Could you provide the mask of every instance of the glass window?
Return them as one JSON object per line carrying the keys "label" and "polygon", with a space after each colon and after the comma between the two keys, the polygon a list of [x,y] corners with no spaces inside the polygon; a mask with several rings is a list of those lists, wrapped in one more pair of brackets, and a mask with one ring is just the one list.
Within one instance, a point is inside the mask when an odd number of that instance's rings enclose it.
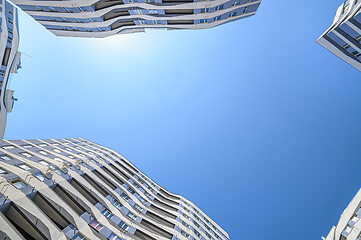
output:
{"label": "glass window", "polygon": [[21,155],[28,157],[32,157],[32,155],[26,152],[20,154],[23,154]]}
{"label": "glass window", "polygon": [[64,161],[61,159],[57,157],[54,157],[56,158],[52,158],[55,160],[63,163]]}
{"label": "glass window", "polygon": [[126,230],[130,227],[128,225],[121,221],[120,222],[118,225],[120,227],[125,230]]}
{"label": "glass window", "polygon": [[3,170],[5,169],[0,168],[0,175],[4,175],[7,174],[7,171]]}
{"label": "glass window", "polygon": [[7,161],[13,159],[11,157],[7,156],[1,156],[0,158]]}
{"label": "glass window", "polygon": [[31,168],[25,164],[21,164],[23,165],[19,165],[17,166],[25,170],[30,170]]}
{"label": "glass window", "polygon": [[48,153],[44,151],[41,150],[41,151],[38,152],[44,155],[47,155]]}
{"label": "glass window", "polygon": [[4,146],[3,149],[14,149],[15,147],[10,145],[8,146]]}
{"label": "glass window", "polygon": [[222,10],[224,7],[223,3],[222,5],[217,6],[215,7],[215,11]]}
{"label": "glass window", "polygon": [[229,17],[233,17],[237,15],[237,12],[233,12],[229,14]]}
{"label": "glass window", "polygon": [[74,240],[81,240],[86,238],[79,233],[78,233],[71,239]]}
{"label": "glass window", "polygon": [[241,4],[241,2],[240,1],[236,1],[234,2],[233,2],[232,6],[236,6]]}
{"label": "glass window", "polygon": [[12,185],[18,189],[20,189],[27,186],[24,182],[20,181],[16,181],[18,182],[13,182]]}
{"label": "glass window", "polygon": [[244,8],[243,13],[244,14],[246,14],[248,11],[248,6]]}
{"label": "glass window", "polygon": [[39,173],[34,174],[35,177],[41,181],[44,181],[46,178],[43,174]]}
{"label": "glass window", "polygon": [[48,166],[49,164],[48,163],[44,161],[40,161],[39,163],[43,165]]}

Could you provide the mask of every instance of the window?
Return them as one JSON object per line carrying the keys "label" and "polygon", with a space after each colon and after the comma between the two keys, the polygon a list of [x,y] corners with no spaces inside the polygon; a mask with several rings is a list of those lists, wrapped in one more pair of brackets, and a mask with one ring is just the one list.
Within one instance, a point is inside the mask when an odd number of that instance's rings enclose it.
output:
{"label": "window", "polygon": [[69,8],[65,7],[63,7],[64,11],[69,13],[73,13],[74,11]]}
{"label": "window", "polygon": [[44,161],[40,161],[39,163],[45,166],[46,166],[50,165],[48,163]]}
{"label": "window", "polygon": [[161,21],[159,20],[152,20],[152,22],[154,25],[161,24]]}
{"label": "window", "polygon": [[4,76],[5,75],[5,71],[4,70],[0,70],[0,75]]}
{"label": "window", "polygon": [[26,170],[30,170],[31,168],[25,164],[21,164],[23,165],[18,165],[18,167],[23,169]]}
{"label": "window", "polygon": [[73,150],[69,148],[65,148],[66,150],[71,151]]}
{"label": "window", "polygon": [[88,224],[96,230],[99,231],[103,228],[103,225],[102,225],[96,221],[94,220],[93,220]]}
{"label": "window", "polygon": [[77,9],[81,12],[87,12],[88,11],[86,7],[78,7]]}
{"label": "window", "polygon": [[128,201],[130,199],[126,194],[122,193],[121,196],[124,200]]}
{"label": "window", "polygon": [[62,163],[65,162],[63,160],[57,157],[53,158],[53,159]]}
{"label": "window", "polygon": [[199,232],[194,229],[193,230],[196,236],[199,236],[197,237],[201,238],[201,236]]}
{"label": "window", "polygon": [[14,149],[15,147],[10,145],[8,146],[4,146],[3,149]]}
{"label": "window", "polygon": [[233,12],[229,14],[229,17],[233,17],[237,15],[237,12]]}
{"label": "window", "polygon": [[125,230],[126,230],[130,227],[122,221],[120,221],[120,224],[119,222],[118,226]]}
{"label": "window", "polygon": [[217,21],[221,20],[221,16],[218,16],[214,18],[213,21]]}
{"label": "window", "polygon": [[70,21],[65,18],[61,17],[60,16],[61,21],[65,22],[69,22]]}
{"label": "window", "polygon": [[7,41],[10,45],[12,42],[12,38],[8,37]]}
{"label": "window", "polygon": [[7,174],[7,171],[3,170],[5,169],[0,168],[0,176],[3,175]]}
{"label": "window", "polygon": [[41,181],[44,181],[46,178],[43,174],[39,173],[34,174],[35,177]]}
{"label": "window", "polygon": [[18,189],[20,189],[27,186],[25,183],[19,180],[12,183],[12,185]]}
{"label": "window", "polygon": [[25,148],[31,148],[33,146],[31,145],[25,145],[21,147]]}
{"label": "window", "polygon": [[181,234],[187,238],[191,237],[190,236],[190,235],[182,230],[181,229]]}
{"label": "window", "polygon": [[51,6],[47,6],[49,10],[53,12],[57,12],[57,10],[56,10],[52,7]]}
{"label": "window", "polygon": [[217,6],[215,7],[215,11],[222,10],[224,7],[223,3],[222,5]]}
{"label": "window", "polygon": [[71,239],[74,240],[81,240],[86,238],[79,233],[78,233]]}
{"label": "window", "polygon": [[147,0],[144,2],[149,3],[155,3],[155,0]]}
{"label": "window", "polygon": [[142,14],[142,11],[140,10],[133,10],[134,14],[138,14],[136,15],[141,14]]}
{"label": "window", "polygon": [[70,155],[69,154],[68,158],[74,159],[74,157]]}
{"label": "window", "polygon": [[1,156],[0,158],[7,161],[11,160],[12,158],[8,156]]}
{"label": "window", "polygon": [[236,1],[232,3],[232,6],[236,6],[241,4],[241,2],[240,1]]}
{"label": "window", "polygon": [[13,34],[13,30],[14,29],[10,28],[8,29],[9,33]]}
{"label": "window", "polygon": [[42,9],[38,6],[34,5],[33,7],[37,10],[40,11],[45,11]]}
{"label": "window", "polygon": [[22,156],[28,157],[32,157],[32,155],[26,152],[20,154],[24,155]]}
{"label": "window", "polygon": [[200,13],[208,13],[209,12],[209,8],[202,8],[201,10],[200,8]]}
{"label": "window", "polygon": [[51,145],[55,146],[60,145],[58,143],[54,143]]}
{"label": "window", "polygon": [[47,146],[47,144],[40,144],[39,147],[43,147]]}
{"label": "window", "polygon": [[138,217],[137,216],[130,212],[129,213],[128,211],[127,216],[134,220]]}
{"label": "window", "polygon": [[63,152],[57,149],[53,149],[54,152],[60,153]]}
{"label": "window", "polygon": [[158,10],[156,9],[149,9],[148,12],[149,10],[149,14],[158,14]]}
{"label": "window", "polygon": [[246,14],[248,10],[248,7],[245,7],[244,11],[243,9],[243,14]]}
{"label": "window", "polygon": [[109,210],[105,208],[101,213],[105,216],[110,219],[113,215]]}
{"label": "window", "polygon": [[41,150],[41,151],[38,152],[44,155],[47,155],[48,153],[44,151]]}
{"label": "window", "polygon": [[143,208],[136,204],[133,206],[137,211],[142,212]]}
{"label": "window", "polygon": [[120,209],[123,205],[117,201],[113,198],[112,199],[112,203],[116,208]]}
{"label": "window", "polygon": [[81,156],[83,157],[86,157],[84,154],[80,153],[77,154]]}

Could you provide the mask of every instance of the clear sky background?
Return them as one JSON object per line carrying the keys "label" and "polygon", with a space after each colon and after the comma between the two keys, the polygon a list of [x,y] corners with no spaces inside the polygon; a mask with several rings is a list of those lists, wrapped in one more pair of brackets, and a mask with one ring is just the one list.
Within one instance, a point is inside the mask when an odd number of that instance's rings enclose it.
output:
{"label": "clear sky background", "polygon": [[20,49],[24,54],[22,60],[23,68],[13,77],[11,85],[19,99],[8,119],[5,139],[18,139],[82,137],[117,150],[162,186],[193,201],[228,232],[232,240],[245,239],[303,240],[318,239],[323,235],[327,235],[332,226],[336,224],[343,210],[361,186],[361,73],[314,42],[332,23],[336,10],[343,0],[294,1],[286,0],[264,0],[255,16],[208,30],[185,30],[181,31],[149,30],[145,33],[122,35],[101,39],[89,39],[56,37],[24,13],[20,13],[21,42]]}

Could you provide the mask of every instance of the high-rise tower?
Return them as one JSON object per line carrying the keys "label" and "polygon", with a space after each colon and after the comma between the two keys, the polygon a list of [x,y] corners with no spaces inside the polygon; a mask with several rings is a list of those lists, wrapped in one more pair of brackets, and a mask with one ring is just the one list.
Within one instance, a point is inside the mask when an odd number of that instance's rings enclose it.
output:
{"label": "high-rise tower", "polygon": [[104,37],[121,33],[125,33],[140,32],[147,28],[187,29],[202,29],[209,28],[254,15],[259,7],[261,0],[166,0],[77,0],[55,1],[15,0],[11,0],[45,27],[56,35],[61,36],[94,37]]}
{"label": "high-rise tower", "polygon": [[19,35],[18,16],[17,9],[13,5],[8,2],[4,0],[0,0],[1,27],[0,32],[0,57],[1,61],[0,72],[0,139],[2,139],[4,134],[6,122],[7,113],[12,111],[13,105],[15,99],[13,95],[14,91],[9,89],[10,82],[9,80],[12,73],[16,73],[18,68],[20,67],[20,52],[18,52],[19,39]]}
{"label": "high-rise tower", "polygon": [[323,238],[325,240],[361,240],[361,220],[360,222],[361,214],[361,189],[359,191],[349,204],[342,214],[337,225],[333,227],[327,237]]}
{"label": "high-rise tower", "polygon": [[361,5],[361,1],[357,0],[346,0],[337,10],[335,18],[331,27],[316,41],[321,45],[360,71],[361,71]]}
{"label": "high-rise tower", "polygon": [[36,140],[18,140],[12,141],[0,140],[0,237],[7,237],[13,240],[20,239],[77,239],[107,239],[111,240],[134,239],[150,240],[161,239],[183,240],[187,239],[196,240],[229,240],[228,234],[194,204],[190,201],[179,195],[171,193],[153,181],[121,155],[110,149],[80,138],[80,139]]}

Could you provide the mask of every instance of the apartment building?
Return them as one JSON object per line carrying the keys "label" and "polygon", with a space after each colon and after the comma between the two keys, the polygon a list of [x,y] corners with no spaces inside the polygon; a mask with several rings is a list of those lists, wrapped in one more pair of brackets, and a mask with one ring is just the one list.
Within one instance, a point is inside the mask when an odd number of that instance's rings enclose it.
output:
{"label": "apartment building", "polygon": [[323,240],[361,240],[361,221],[359,221],[361,217],[361,188],[356,195],[349,204],[342,214],[337,225],[333,226],[327,237],[322,237]]}
{"label": "apartment building", "polygon": [[0,140],[0,238],[5,239],[74,239],[107,239],[112,240],[135,239],[149,240],[162,239],[183,240],[187,239],[196,240],[229,240],[228,234],[192,202],[179,195],[171,193],[150,178],[117,152],[81,138],[71,139],[26,140]]}
{"label": "apartment building", "polygon": [[78,0],[56,1],[18,0],[11,0],[14,3],[40,23],[51,32],[58,36],[89,37],[95,37],[99,38],[124,33],[142,32],[147,28],[165,28],[169,30],[180,29],[204,29],[209,28],[248,17],[255,14],[262,0],[154,0]]}
{"label": "apartment building", "polygon": [[321,45],[337,56],[357,69],[361,71],[361,12],[361,0],[346,0],[337,10],[336,15],[332,24],[330,28],[325,32],[322,35],[316,42]]}
{"label": "apartment building", "polygon": [[2,62],[0,68],[0,139],[3,139],[6,123],[7,112],[8,113],[12,111],[15,99],[14,96],[14,91],[9,89],[10,85],[11,75],[16,72],[20,66],[20,52],[18,52],[19,38],[18,14],[17,9],[13,5],[8,2],[4,0],[0,0],[1,25],[0,34],[0,57]]}

